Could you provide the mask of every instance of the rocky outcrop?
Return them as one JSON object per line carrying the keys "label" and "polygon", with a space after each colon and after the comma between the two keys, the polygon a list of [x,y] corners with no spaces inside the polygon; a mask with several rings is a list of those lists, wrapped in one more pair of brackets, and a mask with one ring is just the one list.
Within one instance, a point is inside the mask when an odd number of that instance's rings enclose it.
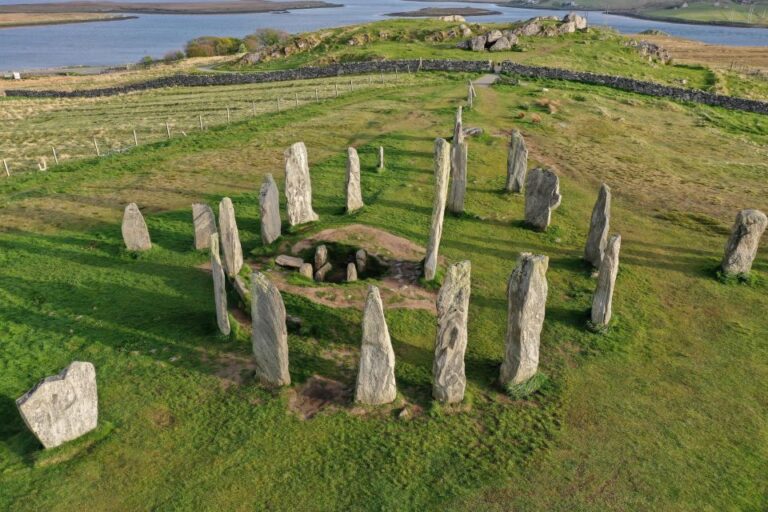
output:
{"label": "rocky outcrop", "polygon": [[283,300],[277,288],[261,272],[254,272],[251,277],[251,297],[252,343],[257,375],[262,382],[275,386],[289,385],[291,381],[289,371],[286,318],[286,314]]}
{"label": "rocky outcrop", "polygon": [[624,44],[635,49],[640,55],[647,58],[649,62],[658,62],[664,64],[671,64],[672,58],[667,50],[657,44],[642,40],[635,40],[633,39]]}
{"label": "rocky outcrop", "polygon": [[456,403],[463,401],[466,383],[464,356],[467,344],[467,328],[470,293],[470,281],[471,265],[469,261],[463,261],[448,268],[437,299],[437,333],[433,366],[433,396],[436,400],[446,403]]}
{"label": "rocky outcrop", "polygon": [[434,151],[434,162],[435,188],[431,224],[424,266],[424,276],[427,281],[432,280],[436,277],[439,246],[441,240],[448,187],[450,167],[450,144],[443,139],[436,139]]}
{"label": "rocky outcrop", "polygon": [[726,274],[746,274],[750,272],[754,260],[756,256],[760,240],[768,224],[768,217],[761,211],[754,209],[746,209],[740,211],[737,215],[729,238],[726,245],[723,259],[721,263],[721,269]]}
{"label": "rocky outcrop", "polygon": [[355,397],[356,402],[373,405],[390,403],[396,398],[395,365],[395,357],[384,314],[383,305],[378,288],[370,285],[363,314],[361,351]]}

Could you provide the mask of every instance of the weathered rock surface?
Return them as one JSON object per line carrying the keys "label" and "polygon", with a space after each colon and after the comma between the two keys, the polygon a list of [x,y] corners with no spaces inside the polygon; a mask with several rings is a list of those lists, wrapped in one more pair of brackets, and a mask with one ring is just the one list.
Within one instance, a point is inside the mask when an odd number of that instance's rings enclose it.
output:
{"label": "weathered rock surface", "polygon": [[357,271],[355,263],[350,262],[347,266],[346,275],[346,281],[349,282],[354,282],[358,280]]}
{"label": "weathered rock surface", "polygon": [[462,124],[462,106],[457,109],[453,138],[453,142],[451,146],[451,172],[450,189],[447,201],[448,210],[453,213],[462,213],[464,210],[464,200],[466,192],[467,178],[467,162],[468,146],[465,140]]}
{"label": "weathered rock surface", "polygon": [[356,388],[355,401],[361,403],[374,405],[389,403],[396,399],[395,364],[395,358],[384,314],[382,301],[377,287],[370,285],[363,314],[361,354]]}
{"label": "weathered rock surface", "polygon": [[515,268],[508,280],[508,320],[505,347],[505,353],[500,373],[501,385],[516,384],[526,381],[537,373],[539,357],[540,335],[543,326],[548,288],[546,277],[548,262],[547,256],[522,253]]}
{"label": "weathered rock surface", "polygon": [[311,264],[309,263],[303,263],[299,268],[299,273],[304,276],[310,279],[313,279],[313,268]]}
{"label": "weathered rock surface", "polygon": [[518,193],[522,192],[524,185],[527,171],[528,151],[523,137],[520,131],[516,129],[511,134],[508,152],[507,171],[507,175],[505,187],[505,191],[513,193]]}
{"label": "weathered rock surface", "polygon": [[314,267],[319,268],[323,266],[328,260],[328,253],[327,246],[323,244],[316,247],[314,258]]}
{"label": "weathered rock surface", "polygon": [[98,421],[98,399],[95,367],[89,362],[81,362],[75,361],[57,375],[45,378],[29,391],[15,401],[24,422],[45,448],[52,448],[79,437],[96,428]]}
{"label": "weathered rock surface", "polygon": [[143,251],[151,249],[152,245],[145,221],[136,203],[130,203],[125,207],[122,225],[122,235],[127,249],[131,251]]}
{"label": "weathered rock surface", "polygon": [[361,274],[365,272],[367,265],[367,252],[363,249],[359,249],[355,254],[355,261],[358,274]]}
{"label": "weathered rock surface", "polygon": [[502,37],[497,40],[490,46],[489,51],[493,52],[500,51],[506,51],[511,50],[516,42],[516,37],[514,41],[507,37]]}
{"label": "weathered rock surface", "polygon": [[463,401],[466,384],[464,356],[467,344],[467,327],[470,292],[470,281],[471,265],[468,260],[448,267],[444,281],[437,298],[437,331],[433,369],[433,398],[445,403],[454,403]]}
{"label": "weathered rock surface", "polygon": [[196,250],[206,249],[210,247],[211,235],[216,234],[217,232],[215,217],[213,212],[209,205],[201,203],[194,203],[192,208],[194,231],[194,246]]}
{"label": "weathered rock surface", "polygon": [[221,200],[219,207],[219,232],[222,257],[224,268],[228,276],[233,277],[238,274],[243,265],[243,254],[233,205],[230,198],[226,197]]}
{"label": "weathered rock surface", "polygon": [[525,186],[525,220],[527,224],[540,231],[545,231],[549,225],[551,220],[551,212],[559,206],[561,201],[561,196],[559,190],[559,180],[557,175],[552,171],[548,169],[537,168],[528,173]]}
{"label": "weathered rock surface", "polygon": [[424,265],[424,275],[426,280],[433,280],[436,276],[439,248],[442,232],[445,208],[446,204],[450,169],[450,144],[443,139],[436,139],[434,151],[435,192],[429,237]]}
{"label": "weathered rock surface", "polygon": [[300,269],[305,262],[301,258],[282,254],[276,257],[275,263],[280,266],[290,268]]}
{"label": "weathered rock surface", "polygon": [[586,29],[588,25],[587,19],[575,13],[568,13],[563,19],[563,23],[574,23],[575,29],[580,30]]}
{"label": "weathered rock surface", "polygon": [[261,272],[254,272],[251,277],[252,321],[252,345],[257,368],[256,373],[261,381],[274,386],[290,385],[288,345],[287,344],[286,314],[283,300],[277,288]]}
{"label": "weathered rock surface", "polygon": [[612,298],[615,286],[615,282],[619,267],[619,257],[621,241],[621,237],[617,234],[612,236],[607,243],[599,270],[597,286],[593,298],[591,313],[591,321],[594,326],[604,326],[608,324],[612,315]]}
{"label": "weathered rock surface", "polygon": [[219,235],[215,233],[210,236],[209,244],[211,255],[211,267],[213,282],[217,324],[221,333],[225,335],[230,335],[230,324],[229,320],[226,290],[226,280],[219,252]]}
{"label": "weathered rock surface", "polygon": [[349,147],[347,151],[348,155],[347,159],[346,176],[346,206],[347,212],[352,212],[364,207],[361,191],[361,183],[360,162],[358,154],[355,148]]}
{"label": "weathered rock surface", "polygon": [[585,249],[585,260],[592,264],[593,267],[600,268],[603,255],[607,243],[610,226],[611,191],[608,185],[602,184],[595,204],[591,215],[590,226]]}
{"label": "weathered rock surface", "polygon": [[326,279],[327,275],[332,269],[331,263],[327,262],[321,266],[317,268],[314,275],[314,280],[320,282],[324,281]]}
{"label": "weathered rock surface", "polygon": [[285,191],[287,202],[287,209],[289,224],[293,226],[318,220],[319,218],[312,208],[312,191],[308,163],[307,151],[303,142],[297,142],[285,151]]}
{"label": "weathered rock surface", "polygon": [[757,253],[760,240],[768,224],[768,217],[761,211],[754,209],[743,209],[737,215],[730,236],[725,247],[725,251],[721,266],[722,271],[727,274],[745,274],[750,272],[755,257]]}
{"label": "weathered rock surface", "polygon": [[281,223],[279,205],[279,192],[276,182],[271,174],[265,174],[263,182],[261,186],[259,198],[261,222],[261,237],[263,245],[269,245],[281,236]]}

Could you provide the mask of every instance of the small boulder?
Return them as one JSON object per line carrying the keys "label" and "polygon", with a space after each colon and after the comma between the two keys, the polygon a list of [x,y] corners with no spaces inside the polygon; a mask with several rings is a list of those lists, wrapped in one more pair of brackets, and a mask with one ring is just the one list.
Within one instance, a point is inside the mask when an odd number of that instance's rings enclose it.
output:
{"label": "small boulder", "polygon": [[502,31],[498,30],[493,30],[485,34],[486,41],[486,45],[491,45],[503,37]]}
{"label": "small boulder", "polygon": [[347,282],[354,282],[358,280],[357,272],[355,264],[350,262],[347,266],[346,279]]}
{"label": "small boulder", "polygon": [[506,51],[511,50],[512,44],[509,39],[505,37],[501,37],[488,49],[493,52],[500,51]]}
{"label": "small boulder", "polygon": [[487,40],[485,36],[476,36],[470,40],[469,47],[472,51],[479,52],[484,51]]}
{"label": "small boulder", "polygon": [[311,264],[309,263],[303,263],[299,268],[299,272],[301,275],[310,279],[313,279],[313,268]]}
{"label": "small boulder", "polygon": [[332,266],[330,263],[326,262],[323,266],[319,267],[315,273],[314,277],[315,281],[321,282],[324,281],[328,273],[332,270]]}
{"label": "small boulder", "polygon": [[291,256],[287,255],[280,255],[275,258],[275,263],[280,266],[290,268],[300,269],[304,262],[301,258]]}

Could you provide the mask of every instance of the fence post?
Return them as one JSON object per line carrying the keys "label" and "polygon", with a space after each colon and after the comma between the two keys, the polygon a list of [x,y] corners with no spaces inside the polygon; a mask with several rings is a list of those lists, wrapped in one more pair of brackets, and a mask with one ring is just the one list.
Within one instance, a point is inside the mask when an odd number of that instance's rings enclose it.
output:
{"label": "fence post", "polygon": [[334,84],[335,88],[335,97],[338,98],[338,84]]}
{"label": "fence post", "polygon": [[231,108],[227,107],[227,124],[230,124],[231,118],[230,109]]}
{"label": "fence post", "polygon": [[384,71],[380,72],[381,82],[383,85],[384,81],[384,77],[383,72]]}
{"label": "fence post", "polygon": [[55,147],[52,147],[52,151],[55,163],[57,166],[59,163],[59,162],[57,154]]}
{"label": "fence post", "polygon": [[94,144],[97,156],[101,156],[99,147],[95,137],[93,137],[93,144]]}
{"label": "fence post", "polygon": [[47,162],[45,158],[46,157],[41,157],[41,158],[38,162],[38,169],[41,171],[46,171],[47,169]]}
{"label": "fence post", "polygon": [[315,88],[315,92],[316,102],[319,102],[319,92],[318,88]]}
{"label": "fence post", "polygon": [[133,129],[133,134],[135,146],[138,146],[138,142],[137,133],[135,129]]}
{"label": "fence post", "polygon": [[253,116],[256,116],[256,108],[255,101],[252,101],[252,110]]}
{"label": "fence post", "polygon": [[168,122],[165,123],[167,134],[168,139],[172,138],[171,137],[171,132],[170,127]]}
{"label": "fence post", "polygon": [[299,106],[299,102],[298,95],[299,94],[295,93],[295,106],[297,107]]}
{"label": "fence post", "polygon": [[277,111],[280,112],[281,112],[280,97],[278,97],[277,100]]}
{"label": "fence post", "polygon": [[6,159],[3,159],[3,163],[6,175],[6,176],[10,177],[10,173],[8,165]]}
{"label": "fence post", "polygon": [[349,82],[350,91],[354,90],[353,89],[353,82],[351,78]]}
{"label": "fence post", "polygon": [[204,130],[204,126],[203,121],[202,114],[199,114],[199,127],[202,132]]}

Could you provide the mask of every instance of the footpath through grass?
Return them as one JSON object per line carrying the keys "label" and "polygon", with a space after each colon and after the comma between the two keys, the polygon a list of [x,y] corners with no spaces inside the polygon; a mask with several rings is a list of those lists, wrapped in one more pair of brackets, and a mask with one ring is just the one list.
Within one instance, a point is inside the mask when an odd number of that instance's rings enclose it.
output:
{"label": "footpath through grass", "polygon": [[[583,509],[759,509],[765,506],[768,360],[768,323],[761,313],[768,304],[765,254],[761,250],[752,285],[723,285],[713,275],[733,214],[742,207],[765,208],[768,139],[765,117],[693,106],[583,85],[546,81],[480,89],[476,109],[465,113],[465,125],[483,127],[484,135],[470,139],[467,215],[446,218],[441,254],[450,262],[471,259],[473,269],[467,361],[468,397],[463,407],[441,408],[429,399],[435,318],[423,311],[387,310],[396,355],[399,402],[424,412],[405,422],[388,409],[353,414],[350,405],[305,421],[287,410],[292,390],[267,391],[252,380],[247,331],[222,340],[216,333],[210,276],[197,268],[208,256],[192,251],[191,202],[202,200],[214,205],[225,194],[233,198],[245,252],[259,247],[258,191],[263,173],[272,172],[283,190],[282,152],[290,143],[303,139],[309,150],[316,210],[322,221],[291,239],[328,227],[357,221],[426,243],[432,200],[432,149],[435,136],[449,137],[455,108],[464,100],[466,77],[446,78],[440,83],[382,91],[357,91],[330,103],[302,107],[98,160],[0,182],[0,495],[0,510],[267,510]],[[548,382],[530,399],[511,401],[493,385],[502,355],[506,310],[505,283],[521,250],[550,256],[548,309],[542,340],[542,366]],[[77,359],[93,361],[98,371],[101,425],[97,433],[44,453],[18,417],[13,401],[37,381]],[[360,311],[331,309],[286,294],[287,311],[304,319],[303,329],[288,336],[294,389],[316,373],[353,387],[360,334]],[[587,332],[585,323],[595,282],[580,259],[592,204],[602,179],[614,187],[613,230],[623,235],[622,260],[615,300],[615,324],[603,336]],[[517,126],[528,139],[533,163],[556,166],[564,198],[548,234],[535,233],[522,226],[523,198],[503,195],[507,136]],[[122,249],[119,223],[124,205],[133,200],[143,206],[155,247],[137,258]],[[345,148],[351,144],[361,152],[365,209],[351,218],[341,214]],[[387,171],[374,172],[377,146],[386,147]]]}

